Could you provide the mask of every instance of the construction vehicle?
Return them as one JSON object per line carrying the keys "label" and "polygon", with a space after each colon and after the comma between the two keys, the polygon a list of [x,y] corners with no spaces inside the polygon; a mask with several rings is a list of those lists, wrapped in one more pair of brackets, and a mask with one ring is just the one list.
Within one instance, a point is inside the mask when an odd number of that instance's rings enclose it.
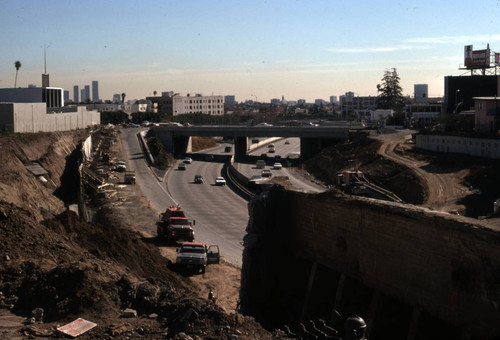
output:
{"label": "construction vehicle", "polygon": [[168,207],[164,213],[160,214],[159,219],[157,223],[157,233],[158,237],[167,241],[176,242],[182,240],[192,242],[194,239],[194,235],[195,233],[193,229],[194,221],[191,223],[185,215],[183,211],[180,206],[172,206],[174,205]]}
{"label": "construction vehicle", "polygon": [[209,264],[216,264],[220,262],[220,258],[219,247],[216,245],[205,246],[207,245],[200,243],[187,242],[182,244],[181,248],[177,252],[176,262],[176,266],[183,269],[190,269],[201,270],[202,273],[205,273],[206,266]]}

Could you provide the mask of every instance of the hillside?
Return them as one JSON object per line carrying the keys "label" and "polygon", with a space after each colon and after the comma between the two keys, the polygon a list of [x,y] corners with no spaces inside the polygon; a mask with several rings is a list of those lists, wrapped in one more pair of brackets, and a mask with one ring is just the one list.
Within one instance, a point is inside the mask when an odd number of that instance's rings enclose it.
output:
{"label": "hillside", "polygon": [[[150,240],[127,226],[124,205],[128,204],[118,190],[96,210],[94,223],[86,223],[70,210],[66,211],[64,201],[69,204],[74,198],[74,150],[87,131],[0,136],[1,155],[0,184],[0,287],[0,339],[24,338],[33,335],[39,338],[56,338],[61,335],[55,328],[81,317],[98,324],[78,339],[129,338],[160,339],[188,334],[192,337],[211,338],[227,338],[235,334],[241,339],[252,338],[271,338],[270,334],[250,318],[226,312],[221,305],[213,303],[199,294],[204,291],[188,277],[184,277],[169,269],[168,262]],[[119,136],[115,131],[103,130],[95,133],[94,146],[105,138],[114,141],[111,146],[111,157],[116,158],[119,153]],[[36,160],[48,172],[41,181],[26,169],[24,165]],[[28,322],[35,308],[43,308],[43,322]],[[130,202],[136,209],[148,212],[143,199],[142,203]],[[135,309],[138,317],[126,317],[125,308]]]}

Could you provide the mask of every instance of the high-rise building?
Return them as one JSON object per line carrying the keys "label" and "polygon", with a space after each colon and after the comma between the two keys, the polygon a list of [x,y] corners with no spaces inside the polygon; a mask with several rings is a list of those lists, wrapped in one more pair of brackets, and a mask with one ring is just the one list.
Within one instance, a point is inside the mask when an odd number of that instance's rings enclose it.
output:
{"label": "high-rise building", "polygon": [[98,85],[98,81],[92,81],[92,101],[95,102],[99,102],[99,94]]}
{"label": "high-rise building", "polygon": [[81,102],[86,102],[87,100],[85,89],[81,89],[80,92]]}
{"label": "high-rise building", "polygon": [[337,96],[330,96],[330,104],[336,104],[337,102]]}
{"label": "high-rise building", "polygon": [[114,94],[113,97],[112,102],[115,103],[121,103],[121,95],[119,94]]}
{"label": "high-rise building", "polygon": [[424,100],[427,98],[428,98],[428,84],[414,84],[414,95],[415,101]]}
{"label": "high-rise building", "polygon": [[90,87],[89,85],[85,85],[84,87],[85,93],[85,102],[89,101],[91,99],[90,94]]}
{"label": "high-rise building", "polygon": [[69,102],[69,92],[68,90],[64,90],[63,99],[64,97],[64,102]]}
{"label": "high-rise building", "polygon": [[73,88],[73,100],[76,104],[77,103],[79,102],[79,86],[77,85],[76,84]]}
{"label": "high-rise building", "polygon": [[236,104],[235,97],[234,95],[226,95],[225,97],[224,95],[224,100],[225,104],[231,105]]}

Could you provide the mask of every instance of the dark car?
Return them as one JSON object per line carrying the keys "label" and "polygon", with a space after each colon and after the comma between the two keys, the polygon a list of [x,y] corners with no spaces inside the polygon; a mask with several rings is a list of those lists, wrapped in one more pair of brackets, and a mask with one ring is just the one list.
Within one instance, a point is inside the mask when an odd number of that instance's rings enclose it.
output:
{"label": "dark car", "polygon": [[194,179],[194,183],[201,184],[202,184],[204,180],[202,175],[195,175]]}

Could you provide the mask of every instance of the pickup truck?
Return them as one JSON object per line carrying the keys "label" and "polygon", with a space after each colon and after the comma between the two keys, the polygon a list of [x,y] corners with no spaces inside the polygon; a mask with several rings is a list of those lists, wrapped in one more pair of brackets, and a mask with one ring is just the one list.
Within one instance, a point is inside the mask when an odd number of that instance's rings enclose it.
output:
{"label": "pickup truck", "polygon": [[176,266],[183,269],[192,269],[201,270],[202,273],[205,273],[206,266],[209,264],[216,264],[220,262],[220,254],[218,245],[213,245],[207,246],[203,243],[184,242],[177,252],[176,262]]}

